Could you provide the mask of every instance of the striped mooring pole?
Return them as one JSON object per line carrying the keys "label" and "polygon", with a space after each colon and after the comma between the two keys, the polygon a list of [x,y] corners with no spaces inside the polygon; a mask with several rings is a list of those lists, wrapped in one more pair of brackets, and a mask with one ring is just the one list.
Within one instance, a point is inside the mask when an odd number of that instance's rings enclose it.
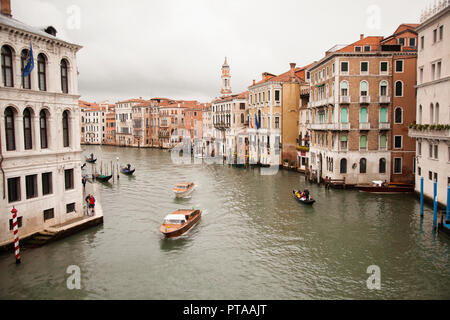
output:
{"label": "striped mooring pole", "polygon": [[433,206],[433,227],[436,228],[437,228],[437,182],[438,181],[434,180],[434,189]]}
{"label": "striped mooring pole", "polygon": [[17,212],[17,208],[16,210],[14,206],[13,208],[11,211],[11,212],[13,216],[13,226],[14,240],[15,256],[16,260],[16,264],[20,264],[21,261],[20,256],[19,240],[18,231]]}

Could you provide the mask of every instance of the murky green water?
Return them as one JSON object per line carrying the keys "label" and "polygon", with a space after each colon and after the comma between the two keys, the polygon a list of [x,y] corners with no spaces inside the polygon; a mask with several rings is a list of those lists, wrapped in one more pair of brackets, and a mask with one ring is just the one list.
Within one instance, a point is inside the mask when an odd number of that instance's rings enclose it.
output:
{"label": "murky green water", "polygon": [[[261,176],[258,169],[241,169],[218,165],[173,165],[169,151],[90,146],[85,148],[85,156],[91,152],[107,163],[119,156],[121,164],[132,163],[137,169],[134,177],[121,176],[119,182],[98,185],[105,216],[103,225],[40,248],[22,251],[22,265],[15,266],[13,254],[0,256],[0,298],[51,299],[306,299],[450,299],[450,237],[432,232],[432,208],[427,206],[423,221],[419,215],[419,203],[413,195],[373,195],[353,191],[327,190],[316,185],[306,185],[302,175],[281,170],[275,176]],[[176,209],[193,207],[203,210],[202,219],[189,233],[175,240],[163,240],[158,228],[164,216]],[[177,181],[193,181],[198,185],[190,199],[175,200],[170,189]],[[292,187],[308,188],[317,201],[312,208],[298,203],[291,196]],[[69,290],[66,285],[68,265],[78,265],[81,270],[81,290]],[[377,264],[381,270],[381,290],[368,290],[366,268]]]}

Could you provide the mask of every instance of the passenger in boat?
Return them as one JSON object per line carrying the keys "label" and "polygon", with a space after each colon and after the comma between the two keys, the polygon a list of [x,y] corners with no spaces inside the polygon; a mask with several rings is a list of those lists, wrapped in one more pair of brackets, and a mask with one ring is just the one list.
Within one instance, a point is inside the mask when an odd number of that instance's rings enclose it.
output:
{"label": "passenger in boat", "polygon": [[299,196],[299,198],[304,200],[305,196],[305,192],[303,191]]}
{"label": "passenger in boat", "polygon": [[131,165],[132,164],[127,164],[127,171],[130,171]]}
{"label": "passenger in boat", "polygon": [[303,193],[304,195],[305,200],[310,200],[310,197],[309,190],[305,189]]}
{"label": "passenger in boat", "polygon": [[90,155],[90,158],[92,161],[94,156],[92,152]]}

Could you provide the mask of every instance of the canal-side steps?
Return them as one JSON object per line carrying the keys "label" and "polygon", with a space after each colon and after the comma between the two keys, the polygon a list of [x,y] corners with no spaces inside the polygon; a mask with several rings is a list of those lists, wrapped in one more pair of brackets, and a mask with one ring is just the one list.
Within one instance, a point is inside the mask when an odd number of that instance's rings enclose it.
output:
{"label": "canal-side steps", "polygon": [[[103,222],[103,211],[100,202],[98,201],[95,206],[95,216],[90,216],[84,215],[84,216],[72,219],[61,224],[54,225],[46,228],[40,231],[25,237],[19,240],[20,246],[22,248],[34,248],[42,246],[46,244],[63,238],[85,229],[102,224]],[[0,246],[0,251],[10,252],[14,251],[14,244],[13,239],[8,243]],[[87,211],[85,206],[83,212]]]}

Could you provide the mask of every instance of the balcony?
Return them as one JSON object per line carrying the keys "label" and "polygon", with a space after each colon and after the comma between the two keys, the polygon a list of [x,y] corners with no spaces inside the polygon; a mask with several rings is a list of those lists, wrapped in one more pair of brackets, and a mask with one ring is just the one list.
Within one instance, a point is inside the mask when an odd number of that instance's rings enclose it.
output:
{"label": "balcony", "polygon": [[386,122],[380,122],[379,125],[379,130],[390,130],[390,123]]}
{"label": "balcony", "polygon": [[386,104],[390,103],[390,96],[381,96],[379,97],[380,101],[380,104]]}
{"label": "balcony", "polygon": [[340,123],[339,125],[339,129],[337,130],[342,130],[347,131],[345,130],[350,130],[350,124],[349,122],[347,123]]}
{"label": "balcony", "polygon": [[351,100],[351,97],[349,96],[340,96],[340,104],[350,104]]}
{"label": "balcony", "polygon": [[362,130],[369,130],[370,128],[370,123],[368,122],[360,122],[359,125],[359,129]]}
{"label": "balcony", "polygon": [[360,96],[360,104],[369,104],[370,102],[370,96]]}
{"label": "balcony", "polygon": [[[449,125],[421,125],[416,124],[411,126],[408,131],[408,135],[413,138],[421,138],[450,140],[450,130]],[[437,128],[436,126],[441,126]]]}
{"label": "balcony", "polygon": [[214,123],[214,127],[220,130],[221,129],[226,129],[230,127],[230,123],[224,122],[216,122],[218,123]]}
{"label": "balcony", "polygon": [[328,124],[324,123],[314,123],[312,124],[308,124],[307,127],[308,129],[313,130],[327,130],[328,128]]}

